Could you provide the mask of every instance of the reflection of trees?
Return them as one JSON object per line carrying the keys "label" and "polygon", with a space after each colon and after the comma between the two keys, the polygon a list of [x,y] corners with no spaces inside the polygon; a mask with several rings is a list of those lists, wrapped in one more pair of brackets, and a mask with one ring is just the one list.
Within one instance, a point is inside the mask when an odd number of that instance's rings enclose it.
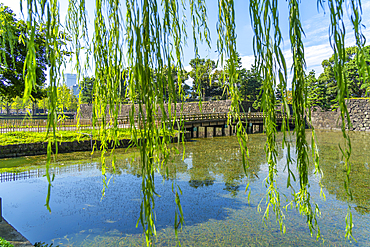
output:
{"label": "reflection of trees", "polygon": [[[207,186],[212,185],[218,175],[222,178],[225,184],[225,190],[226,190],[235,195],[242,181],[241,180],[246,176],[242,164],[242,158],[239,146],[235,138],[218,138],[217,140],[207,139],[200,140],[186,147],[186,154],[192,154],[187,156],[192,158],[192,168],[187,171],[190,176],[189,185],[196,188],[204,185]],[[265,156],[262,143],[264,143],[264,136],[260,135],[250,136],[249,145],[250,158],[249,159],[249,167],[246,168],[247,175],[251,181],[258,179],[252,174],[257,174],[260,169],[259,165],[265,161]]]}
{"label": "reflection of trees", "polygon": [[[356,132],[351,134],[352,152],[350,161],[352,165],[350,179],[350,188],[353,194],[353,201],[356,205],[355,209],[358,213],[363,214],[370,213],[370,141],[370,135],[367,133],[360,133]],[[320,155],[320,162],[324,175],[322,181],[323,184],[330,194],[334,194],[340,200],[345,201],[347,197],[343,184],[346,174],[344,162],[341,162],[341,151],[339,150],[338,143],[343,143],[343,135],[339,132],[319,132],[317,135],[318,144]]]}
{"label": "reflection of trees", "polygon": [[[189,183],[190,186],[196,188],[213,185],[217,177],[221,177],[225,184],[225,190],[233,194],[238,190],[243,178],[246,176],[242,164],[242,158],[239,146],[235,138],[228,138],[206,139],[202,139],[196,142],[186,144],[185,154],[184,158],[191,160],[192,166],[189,170],[187,165],[182,159],[182,148],[180,144],[179,149],[179,153],[171,155],[168,159],[168,164],[166,168],[160,168],[158,172],[166,179],[174,179],[178,173],[186,173],[190,176]],[[262,144],[265,140],[263,135],[252,135],[249,141],[249,150],[250,156],[249,161],[249,165],[246,169],[249,180],[253,181],[258,178],[253,174],[257,174],[260,170],[260,164],[265,161],[265,155]],[[130,154],[116,154],[115,170],[114,172],[109,164],[111,160],[107,158],[107,172],[112,173],[116,173],[123,172],[137,176],[141,176],[141,170],[139,153],[132,153]]]}
{"label": "reflection of trees", "polygon": [[190,180],[189,183],[190,186],[196,188],[205,186],[209,186],[214,184],[215,179],[206,179],[204,180]]}

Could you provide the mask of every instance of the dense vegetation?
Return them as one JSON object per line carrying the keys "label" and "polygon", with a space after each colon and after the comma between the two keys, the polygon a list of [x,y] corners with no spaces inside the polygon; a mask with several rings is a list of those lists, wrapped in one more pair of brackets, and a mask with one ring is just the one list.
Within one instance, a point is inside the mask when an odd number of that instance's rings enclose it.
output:
{"label": "dense vegetation", "polygon": [[[320,106],[322,109],[327,110],[338,107],[337,101],[338,93],[338,84],[334,68],[335,58],[333,54],[329,59],[325,59],[322,63],[323,71],[316,79],[315,71],[311,71],[306,77],[307,88],[310,105],[316,106]],[[361,72],[361,67],[359,67],[358,61],[360,60],[359,56],[363,56],[364,62],[368,68],[370,65],[370,46],[363,47],[362,53],[358,53],[358,47],[353,46],[345,49],[344,66],[343,71],[344,79],[347,81],[348,85],[345,91],[345,95],[350,98],[359,98],[366,97],[370,82],[367,70]]]}

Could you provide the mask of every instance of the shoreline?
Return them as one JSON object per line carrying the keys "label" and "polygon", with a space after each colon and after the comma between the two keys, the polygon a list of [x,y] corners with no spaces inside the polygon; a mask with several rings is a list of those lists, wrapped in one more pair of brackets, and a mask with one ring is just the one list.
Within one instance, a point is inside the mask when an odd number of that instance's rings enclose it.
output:
{"label": "shoreline", "polygon": [[[28,156],[46,155],[48,143],[46,142],[39,142],[37,143],[33,143],[15,144],[0,146],[0,159],[9,158],[14,158]],[[85,151],[90,151],[95,150],[99,150],[101,145],[101,141],[97,140],[87,140],[83,141],[63,142],[58,142],[58,148],[57,146],[58,153],[67,153]],[[120,139],[118,145],[114,148],[122,148],[135,147],[134,143],[129,139]],[[179,138],[174,136],[170,141],[171,143],[178,142]],[[112,140],[111,142],[108,142],[108,149],[112,149],[114,145]],[[55,144],[52,144],[52,152],[55,153],[56,149]],[[183,140],[188,140],[185,135]],[[180,136],[180,141],[182,140],[182,136]]]}

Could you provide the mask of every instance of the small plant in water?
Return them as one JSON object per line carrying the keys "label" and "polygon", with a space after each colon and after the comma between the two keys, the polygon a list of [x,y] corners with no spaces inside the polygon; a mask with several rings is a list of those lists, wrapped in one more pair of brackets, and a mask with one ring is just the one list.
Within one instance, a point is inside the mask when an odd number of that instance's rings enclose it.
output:
{"label": "small plant in water", "polygon": [[0,237],[0,246],[3,247],[15,247],[13,245],[6,240]]}
{"label": "small plant in water", "polygon": [[[47,244],[44,242],[37,242],[33,245],[36,247],[52,247],[53,245],[53,243],[49,244]],[[59,247],[59,245],[54,246],[57,247]]]}

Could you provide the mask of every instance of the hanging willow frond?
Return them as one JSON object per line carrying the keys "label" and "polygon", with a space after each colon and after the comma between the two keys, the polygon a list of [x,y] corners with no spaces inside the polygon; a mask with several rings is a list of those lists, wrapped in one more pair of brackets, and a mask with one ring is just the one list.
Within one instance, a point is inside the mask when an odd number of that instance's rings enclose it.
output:
{"label": "hanging willow frond", "polygon": [[[266,132],[267,139],[265,147],[266,157],[269,168],[269,173],[266,180],[267,188],[267,206],[264,217],[268,219],[271,206],[276,216],[276,219],[280,226],[280,231],[285,232],[284,215],[281,206],[281,201],[280,194],[278,190],[276,182],[277,170],[277,157],[278,153],[276,145],[276,111],[275,107],[276,103],[275,91],[278,81],[284,85],[286,76],[286,65],[284,57],[280,47],[282,39],[279,24],[279,20],[277,6],[278,0],[262,0],[264,1],[250,0],[250,6],[251,20],[255,34],[253,40],[256,62],[263,79],[262,94],[262,100],[261,104],[263,109],[264,117],[264,125]],[[289,174],[292,173],[288,165]],[[285,97],[283,92],[283,99]]]}
{"label": "hanging willow frond", "polygon": [[[306,64],[304,56],[304,46],[302,40],[304,34],[300,19],[299,1],[295,0],[290,0],[289,5],[290,14],[289,16],[290,36],[291,48],[293,60],[292,68],[293,76],[292,82],[293,90],[293,103],[292,105],[295,123],[295,127],[294,131],[296,136],[297,164],[297,169],[299,177],[299,183],[300,187],[298,192],[294,194],[294,199],[300,213],[306,216],[306,220],[312,236],[314,229],[317,228],[317,238],[320,238],[320,230],[318,226],[316,216],[321,214],[316,203],[315,209],[311,207],[312,200],[310,200],[309,185],[308,177],[309,169],[308,144],[306,140],[306,123],[305,119],[308,102],[307,97],[307,88],[305,82],[305,72]],[[318,163],[318,158],[314,159],[316,172],[321,172]],[[315,150],[315,141],[313,137],[313,150]],[[318,157],[314,151],[314,157]]]}

